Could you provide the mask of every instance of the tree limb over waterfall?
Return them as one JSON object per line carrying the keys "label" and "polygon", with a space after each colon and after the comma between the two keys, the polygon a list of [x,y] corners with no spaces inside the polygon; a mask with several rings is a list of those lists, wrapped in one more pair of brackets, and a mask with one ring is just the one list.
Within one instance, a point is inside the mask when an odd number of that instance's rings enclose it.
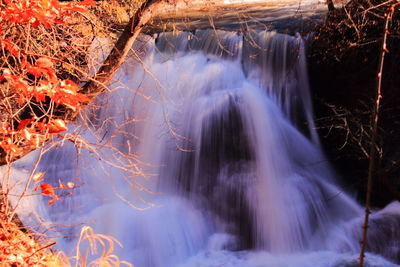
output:
{"label": "tree limb over waterfall", "polygon": [[90,98],[94,98],[105,90],[105,86],[109,83],[116,71],[124,61],[135,40],[143,28],[159,10],[167,6],[176,4],[176,0],[147,0],[139,9],[130,20],[123,32],[115,44],[114,47],[93,79],[88,82],[83,88],[82,93],[87,94]]}

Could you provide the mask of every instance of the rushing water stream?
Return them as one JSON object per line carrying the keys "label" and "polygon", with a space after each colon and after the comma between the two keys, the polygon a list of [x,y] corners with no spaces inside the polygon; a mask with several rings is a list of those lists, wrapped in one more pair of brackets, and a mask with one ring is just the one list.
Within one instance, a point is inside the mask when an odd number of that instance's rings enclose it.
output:
{"label": "rushing water stream", "polygon": [[[313,122],[303,42],[302,38],[272,32],[262,31],[242,35],[235,32],[205,30],[194,33],[162,34],[154,38],[144,36],[135,44],[140,54],[132,55],[129,63],[122,67],[119,74],[120,84],[126,85],[96,100],[100,108],[93,113],[86,111],[88,119],[75,126],[87,140],[104,147],[95,153],[77,148],[68,142],[44,155],[39,167],[50,179],[75,182],[79,187],[72,196],[64,198],[50,207],[37,202],[35,209],[40,216],[55,224],[70,225],[86,222],[98,232],[116,237],[125,246],[117,252],[122,259],[132,261],[137,267],[218,266],[246,267],[267,266],[275,267],[286,266],[355,266],[358,255],[363,209],[337,186],[334,175],[320,150]],[[370,250],[392,260],[399,260],[399,204],[394,204],[374,214],[372,220]],[[396,266],[380,256],[367,254],[368,266]],[[59,240],[60,247],[68,251],[74,247],[74,238]],[[72,235],[80,229],[76,227],[67,227],[63,235]],[[15,164],[21,170],[28,165],[28,159]],[[138,169],[126,166],[133,162],[138,165]],[[125,164],[126,170],[113,166]],[[22,215],[27,223],[32,217]]]}

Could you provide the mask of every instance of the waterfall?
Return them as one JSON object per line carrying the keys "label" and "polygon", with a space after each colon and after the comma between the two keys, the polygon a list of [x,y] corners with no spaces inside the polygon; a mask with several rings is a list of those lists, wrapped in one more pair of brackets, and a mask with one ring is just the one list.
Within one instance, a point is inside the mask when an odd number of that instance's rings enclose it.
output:
{"label": "waterfall", "polygon": [[[361,207],[336,185],[336,179],[320,148],[312,117],[312,109],[307,78],[304,42],[301,37],[265,31],[242,34],[237,32],[204,30],[177,34],[163,33],[155,37],[143,36],[136,43],[130,59],[121,69],[113,90],[95,101],[96,108],[86,110],[80,122],[73,127],[94,147],[91,151],[67,142],[45,154],[39,166],[53,184],[59,180],[74,181],[78,187],[71,196],[66,197],[47,208],[37,203],[36,213],[59,227],[67,225],[61,235],[73,236],[59,240],[60,247],[66,250],[71,249],[80,222],[92,225],[96,232],[115,236],[125,247],[117,250],[122,259],[132,261],[136,266],[149,267],[203,266],[347,266],[356,260],[360,235],[355,229],[360,226]],[[368,256],[369,266],[395,266],[380,257]],[[395,242],[388,258],[393,259],[400,246]],[[27,163],[19,162],[16,167],[25,168]],[[394,203],[393,214],[400,210]],[[372,216],[378,221],[382,213]]]}

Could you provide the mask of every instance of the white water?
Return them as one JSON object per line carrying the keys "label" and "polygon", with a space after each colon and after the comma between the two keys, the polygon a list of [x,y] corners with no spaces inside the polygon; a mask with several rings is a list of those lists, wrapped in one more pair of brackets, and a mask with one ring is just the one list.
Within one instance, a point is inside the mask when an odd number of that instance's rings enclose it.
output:
{"label": "white water", "polygon": [[[242,267],[271,266],[355,266],[359,249],[362,209],[336,185],[335,178],[318,146],[318,139],[313,128],[312,113],[307,81],[303,42],[300,37],[291,37],[271,32],[261,32],[243,37],[235,33],[202,31],[195,34],[183,33],[178,36],[164,35],[155,40],[147,36],[135,45],[144,50],[119,72],[120,82],[128,87],[119,89],[96,101],[102,107],[94,114],[88,113],[87,127],[84,123],[76,127],[88,141],[106,146],[111,145],[118,151],[106,148],[96,151],[99,155],[75,148],[68,143],[45,154],[40,166],[54,185],[59,178],[64,182],[72,180],[80,186],[71,197],[67,197],[48,208],[38,202],[35,211],[54,224],[78,224],[84,222],[92,226],[96,232],[114,236],[125,246],[117,252],[122,259],[132,261],[136,266],[151,267],[227,266]],[[399,258],[399,204],[395,203],[386,210],[377,213],[371,218],[380,227],[373,228],[375,251],[392,259]],[[395,266],[379,256],[367,254],[368,266]],[[61,249],[70,250],[74,247],[74,238],[59,240]],[[80,227],[66,227],[68,236],[76,233]],[[129,173],[106,163],[124,164]],[[29,164],[22,161],[16,164],[22,172]],[[139,170],[127,165],[129,160],[139,163]],[[136,158],[125,157],[130,153],[135,153]],[[133,209],[132,204],[147,210]],[[389,231],[389,236],[379,237]]]}

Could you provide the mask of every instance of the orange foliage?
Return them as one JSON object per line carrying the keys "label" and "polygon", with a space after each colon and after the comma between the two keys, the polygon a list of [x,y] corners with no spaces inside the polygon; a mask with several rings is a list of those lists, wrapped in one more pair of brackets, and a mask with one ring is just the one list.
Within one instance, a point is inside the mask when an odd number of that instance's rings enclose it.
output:
{"label": "orange foliage", "polygon": [[51,185],[47,184],[41,184],[40,186],[42,193],[42,194],[47,195],[54,195],[55,193],[54,189]]}
{"label": "orange foliage", "polygon": [[[63,191],[75,189],[75,184],[71,182],[68,182],[67,185],[62,184],[60,180],[59,182],[59,186],[58,187],[54,187],[49,184],[45,183],[39,185],[34,188],[35,192],[36,191],[40,188],[40,194],[47,196],[51,198],[48,203],[49,206],[53,205],[54,203],[62,197],[72,194],[72,192],[68,192],[61,194],[62,193],[57,193],[57,190],[65,190]],[[40,173],[36,173],[33,177],[33,182],[38,183],[42,181],[45,174],[45,173],[41,172]]]}
{"label": "orange foliage", "polygon": [[[61,105],[74,111],[80,110],[82,103],[89,102],[89,98],[79,92],[79,86],[70,79],[58,79],[53,60],[46,56],[25,54],[25,50],[3,36],[0,40],[0,48],[12,57],[10,67],[1,69],[0,82],[6,82],[12,87],[18,98],[18,104],[22,106],[35,100],[38,105],[42,102],[51,101],[57,106]],[[87,12],[87,6],[94,5],[96,1],[90,0],[67,2],[60,2],[56,0],[3,0],[0,12],[0,21],[18,24],[29,24],[36,28],[42,26],[49,29],[55,24],[66,24],[66,19],[70,17],[76,12]],[[59,134],[68,130],[66,124],[62,119],[56,118],[50,114],[45,117],[38,118],[35,116],[19,121],[16,129],[5,123],[0,128],[0,147],[6,155],[19,155],[24,147],[38,148],[45,139],[52,135]],[[36,191],[40,186],[41,194],[51,198],[47,205],[52,205],[61,195],[56,194],[56,189],[69,190],[74,189],[75,185],[69,181],[66,186],[60,183],[60,187],[54,187],[49,184],[44,183],[36,187]],[[42,181],[45,173],[37,173],[32,176],[34,182],[38,183]],[[0,24],[0,35],[3,31]]]}
{"label": "orange foliage", "polygon": [[85,6],[96,4],[94,0],[88,0],[77,2],[61,3],[57,0],[21,0],[17,1],[5,0],[6,6],[0,13],[1,18],[10,22],[24,24],[30,24],[37,28],[40,24],[50,29],[53,24],[64,24],[66,18],[71,16],[73,12],[86,12],[87,10]]}
{"label": "orange foliage", "polygon": [[20,230],[14,223],[1,220],[0,223],[0,266],[35,266],[39,267],[52,266],[69,266],[66,258],[51,252],[50,247],[56,243],[45,244],[41,244],[35,240],[34,236]]}
{"label": "orange foliage", "polygon": [[[0,77],[0,82],[7,82],[13,87],[15,92],[19,95],[19,106],[34,100],[39,103],[44,102],[49,99],[57,105],[62,105],[74,111],[80,110],[82,103],[91,101],[84,95],[79,93],[79,88],[77,84],[70,80],[61,80],[57,77],[52,59],[45,56],[37,56],[33,63],[28,61],[22,50],[18,45],[9,40],[2,38],[0,41],[1,48],[6,51],[16,59],[15,64],[20,64],[14,69],[19,69],[20,73],[16,74],[11,70],[7,68],[3,68]],[[57,0],[21,0],[17,1],[9,0],[4,0],[2,8],[0,11],[0,21],[6,21],[19,24],[30,24],[36,27],[42,26],[49,28],[56,24],[66,24],[66,18],[71,17],[74,12],[87,12],[86,7],[95,4],[95,0],[87,0],[76,2],[60,2]],[[20,142],[15,142],[22,138],[26,142],[22,145],[29,145],[36,148],[40,145],[41,135],[46,134],[58,134],[67,130],[64,120],[58,119],[54,119],[50,116],[47,122],[36,118],[30,118],[20,121],[17,130],[12,130],[6,125],[0,128],[0,146],[7,155],[12,154],[17,154],[21,152]],[[33,81],[29,78],[28,74],[34,77]],[[0,27],[0,34],[2,30]]]}

